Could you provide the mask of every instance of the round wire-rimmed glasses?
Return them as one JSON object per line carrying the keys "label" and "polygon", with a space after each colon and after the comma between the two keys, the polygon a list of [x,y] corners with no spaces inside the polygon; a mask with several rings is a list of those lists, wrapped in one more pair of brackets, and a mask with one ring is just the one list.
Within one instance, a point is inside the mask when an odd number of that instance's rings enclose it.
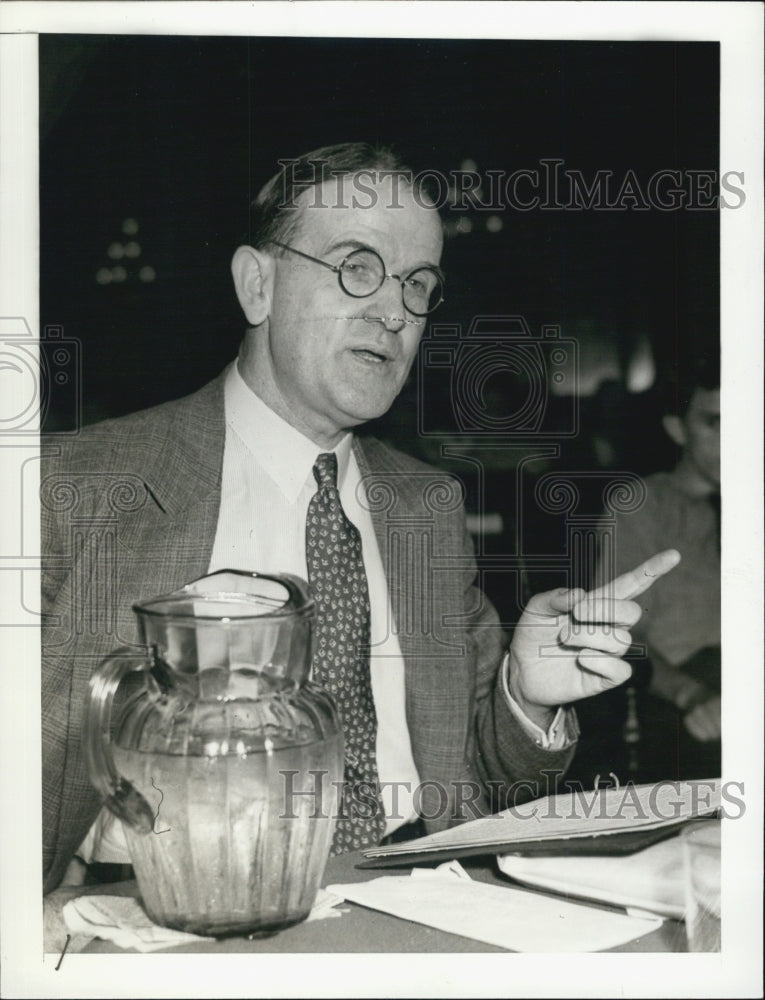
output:
{"label": "round wire-rimmed glasses", "polygon": [[403,303],[407,310],[415,316],[424,316],[433,312],[444,300],[444,276],[440,270],[430,266],[416,268],[404,277],[388,272],[381,256],[374,249],[361,247],[353,250],[337,266],[279,241],[271,240],[273,244],[323,266],[336,273],[342,290],[351,297],[364,298],[373,295],[383,284],[386,279],[396,280],[401,284]]}

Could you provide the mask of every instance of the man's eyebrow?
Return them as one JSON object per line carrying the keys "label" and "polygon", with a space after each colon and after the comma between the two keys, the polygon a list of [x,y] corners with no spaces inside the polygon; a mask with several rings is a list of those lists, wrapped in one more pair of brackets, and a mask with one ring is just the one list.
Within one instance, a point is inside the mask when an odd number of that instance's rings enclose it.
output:
{"label": "man's eyebrow", "polygon": [[327,253],[332,253],[339,250],[346,250],[351,251],[361,249],[373,250],[378,253],[375,247],[362,241],[348,238],[330,244],[325,251]]}

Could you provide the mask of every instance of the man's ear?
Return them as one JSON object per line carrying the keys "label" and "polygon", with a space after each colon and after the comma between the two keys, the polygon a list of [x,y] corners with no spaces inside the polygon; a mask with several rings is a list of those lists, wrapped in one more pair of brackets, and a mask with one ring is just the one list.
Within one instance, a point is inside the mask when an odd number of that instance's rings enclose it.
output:
{"label": "man's ear", "polygon": [[257,326],[263,323],[270,313],[272,298],[274,270],[273,259],[268,255],[249,246],[240,246],[234,253],[231,264],[233,279],[238,300],[250,325]]}
{"label": "man's ear", "polygon": [[678,447],[684,447],[687,440],[686,430],[683,421],[679,416],[672,414],[667,414],[662,418],[662,422],[665,432]]}

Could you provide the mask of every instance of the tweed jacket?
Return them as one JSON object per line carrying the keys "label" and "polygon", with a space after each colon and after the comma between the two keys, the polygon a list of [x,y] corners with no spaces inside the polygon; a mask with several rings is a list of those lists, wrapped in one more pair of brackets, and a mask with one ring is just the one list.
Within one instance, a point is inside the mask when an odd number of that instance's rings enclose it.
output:
{"label": "tweed jacket", "polygon": [[[208,571],[219,514],[225,429],[223,375],[192,395],[139,413],[87,427],[75,439],[44,439],[41,490],[43,565],[42,693],[43,843],[45,892],[57,887],[67,864],[98,812],[99,798],[89,782],[81,749],[81,730],[89,678],[101,660],[115,647],[138,642],[133,602],[173,590]],[[565,770],[573,751],[544,751],[523,731],[507,705],[497,678],[507,640],[492,606],[474,585],[476,567],[457,482],[450,477],[371,438],[356,438],[354,444],[389,586],[395,628],[405,663],[406,717],[431,832],[475,814],[469,806],[461,814],[458,803],[473,799],[483,812],[489,809],[486,786],[505,787],[519,781],[539,782],[538,795],[549,791],[543,771]],[[576,738],[574,714],[569,712],[569,738]]]}

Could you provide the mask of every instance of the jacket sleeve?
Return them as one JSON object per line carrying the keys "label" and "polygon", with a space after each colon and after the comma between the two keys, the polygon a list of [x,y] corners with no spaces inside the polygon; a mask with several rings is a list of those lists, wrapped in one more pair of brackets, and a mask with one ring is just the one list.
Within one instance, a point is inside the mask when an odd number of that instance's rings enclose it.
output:
{"label": "jacket sleeve", "polygon": [[99,799],[85,772],[80,747],[81,708],[93,660],[81,654],[78,638],[88,639],[88,617],[80,628],[77,610],[87,593],[87,583],[82,577],[83,563],[77,556],[76,525],[72,520],[72,512],[92,511],[91,497],[85,497],[75,475],[68,472],[72,449],[68,444],[43,442],[40,491],[42,570],[41,575],[41,689],[43,892],[48,893],[57,887],[72,856],[98,811]]}
{"label": "jacket sleeve", "polygon": [[[490,811],[498,811],[531,799],[554,793],[573,756],[579,727],[573,709],[565,712],[565,748],[560,750],[546,749],[539,745],[523,726],[508,702],[503,681],[508,637],[501,627],[497,613],[490,601],[475,585],[475,561],[464,571],[465,607],[472,621],[469,630],[470,648],[475,670],[475,698],[473,766],[487,792]],[[463,545],[466,552],[474,553],[472,542],[465,527]]]}

